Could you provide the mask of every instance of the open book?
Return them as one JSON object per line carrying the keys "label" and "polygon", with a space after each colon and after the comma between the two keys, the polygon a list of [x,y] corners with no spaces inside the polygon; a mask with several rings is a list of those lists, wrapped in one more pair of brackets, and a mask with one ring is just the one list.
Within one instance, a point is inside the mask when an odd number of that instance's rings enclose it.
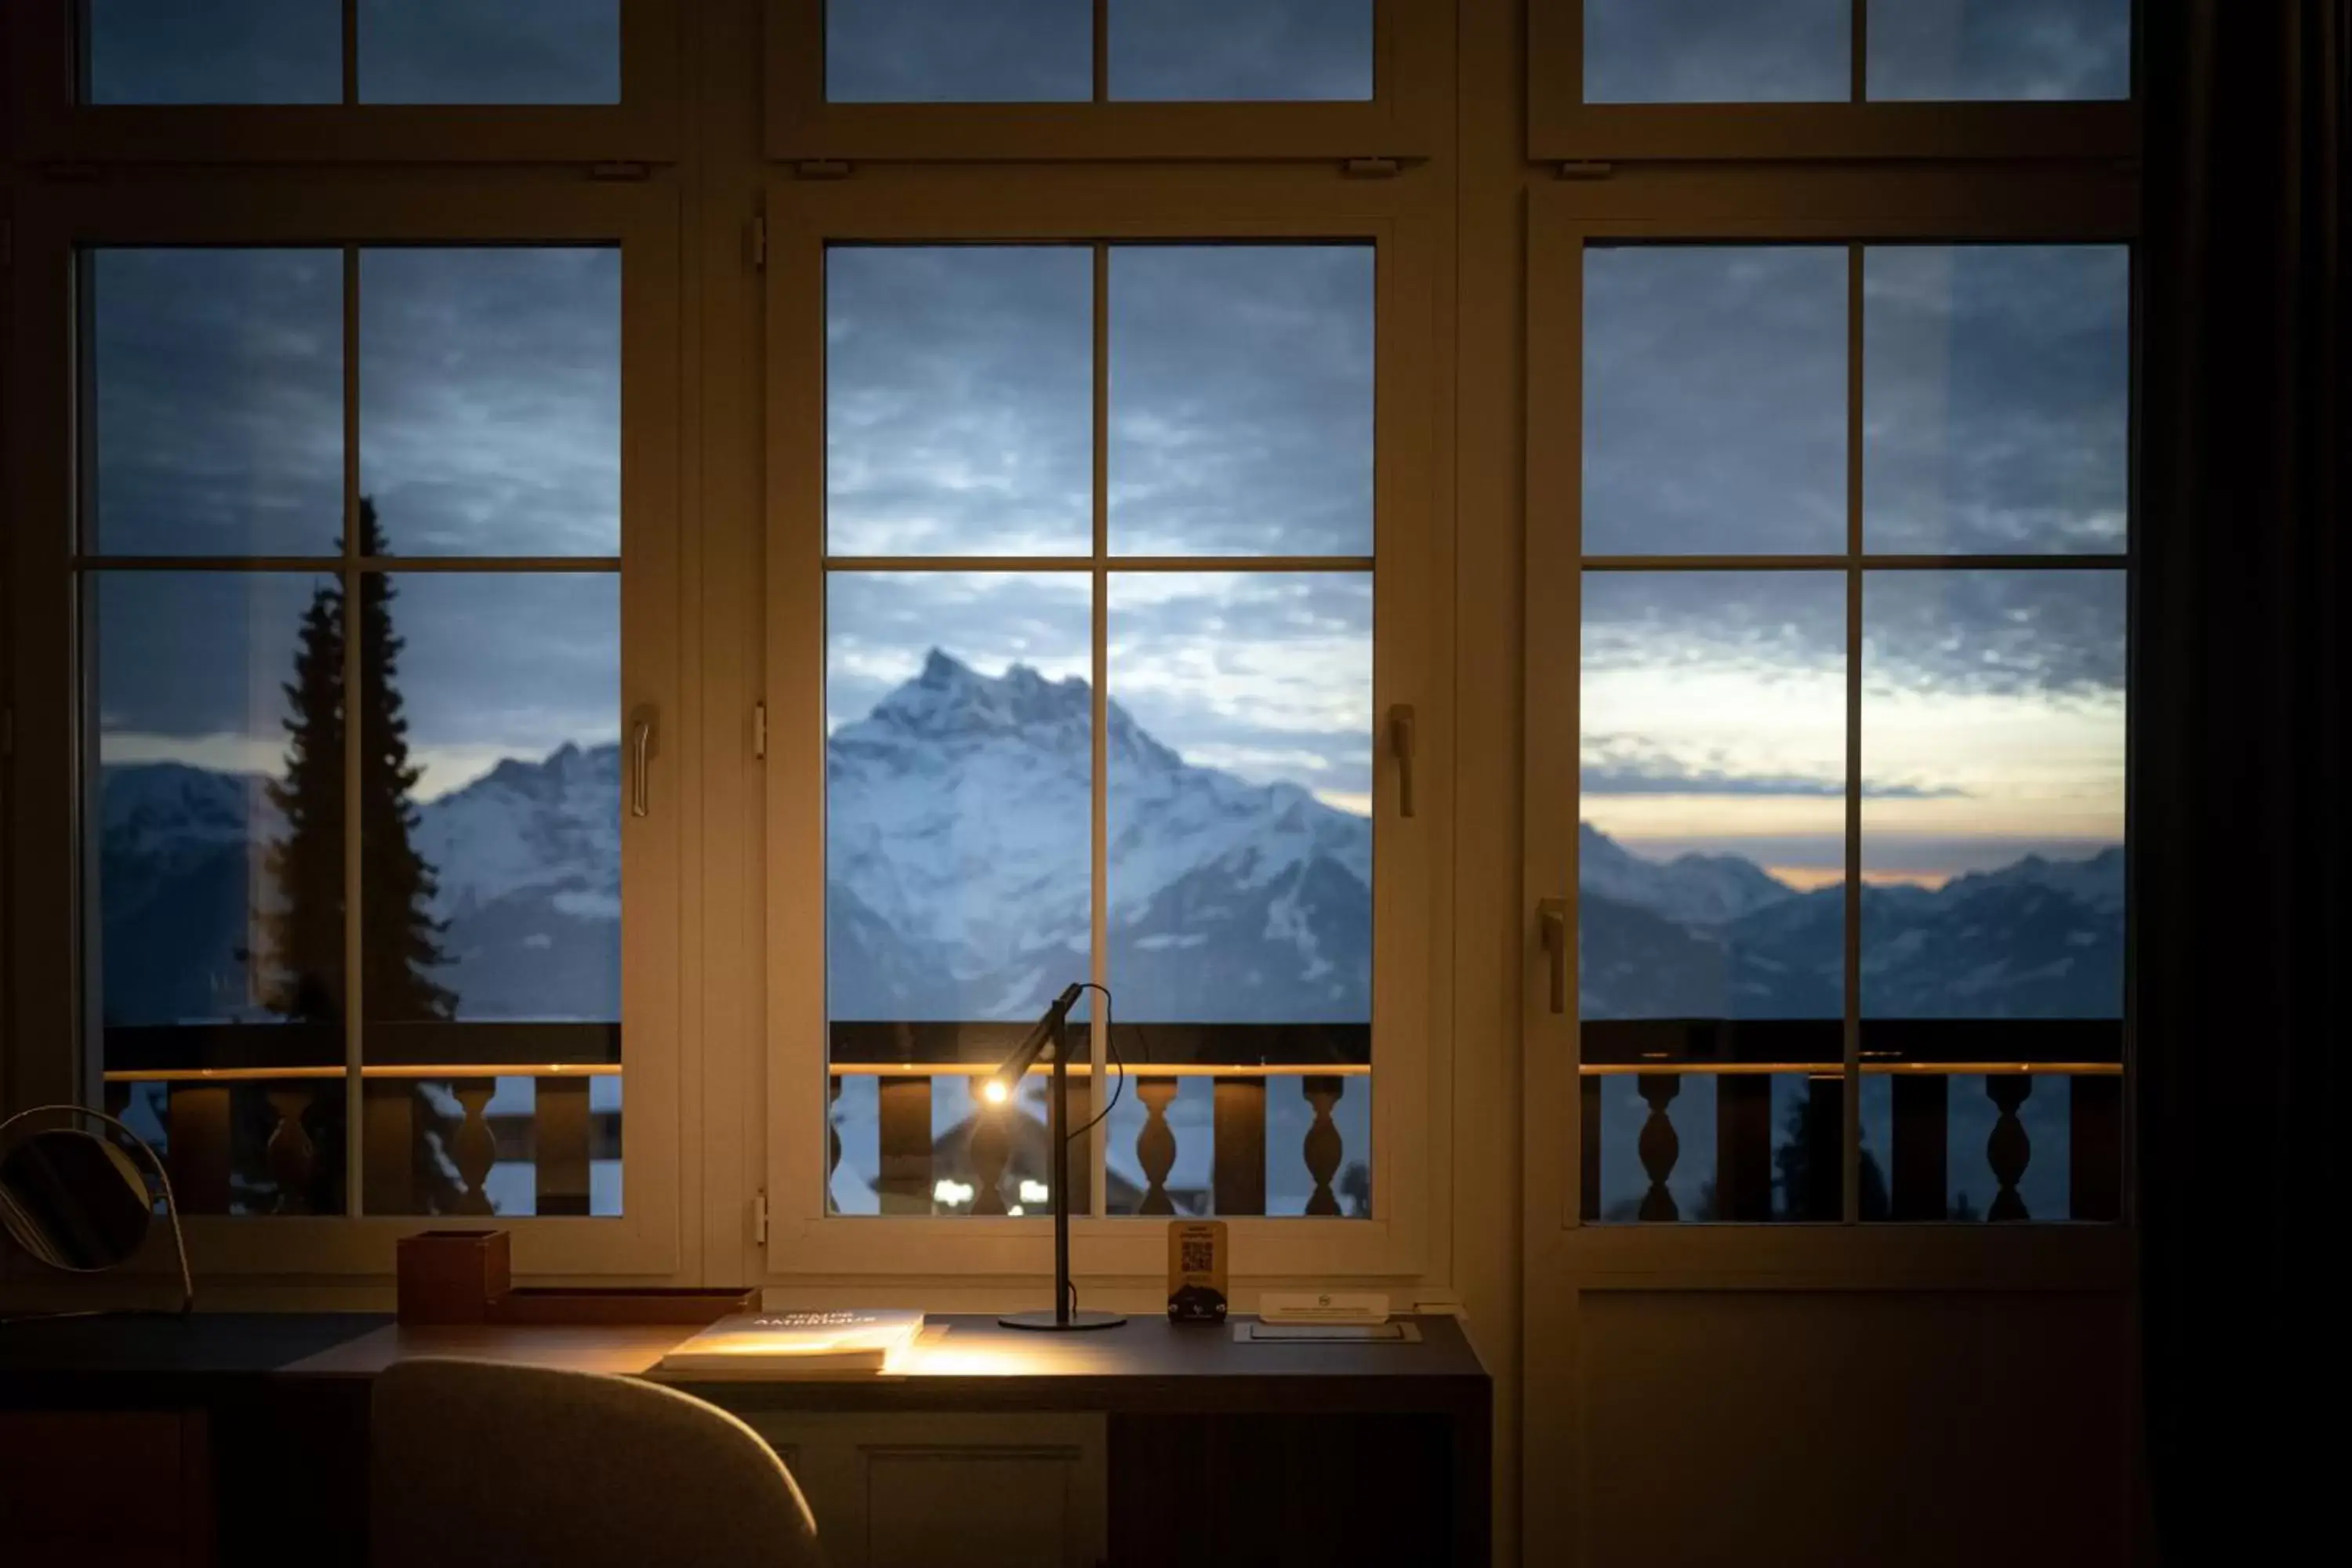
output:
{"label": "open book", "polygon": [[682,1342],[662,1358],[658,1373],[709,1378],[786,1378],[879,1372],[894,1352],[913,1342],[925,1321],[919,1311],[887,1310],[768,1311],[726,1317]]}

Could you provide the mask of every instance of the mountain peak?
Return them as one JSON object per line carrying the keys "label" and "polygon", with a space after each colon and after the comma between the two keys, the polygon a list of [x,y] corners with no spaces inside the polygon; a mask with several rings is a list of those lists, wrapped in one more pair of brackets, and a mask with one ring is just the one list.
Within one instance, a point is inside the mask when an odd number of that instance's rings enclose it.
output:
{"label": "mountain peak", "polygon": [[[1081,675],[1051,679],[1029,664],[1013,661],[999,677],[987,676],[954,655],[936,647],[929,650],[919,673],[887,694],[865,719],[845,728],[840,740],[893,739],[932,742],[1014,736],[1052,750],[1086,751],[1092,715],[1091,684]],[[1113,701],[1107,706],[1108,737],[1112,755],[1130,763],[1156,768],[1181,765],[1179,755],[1143,731],[1119,703]]]}

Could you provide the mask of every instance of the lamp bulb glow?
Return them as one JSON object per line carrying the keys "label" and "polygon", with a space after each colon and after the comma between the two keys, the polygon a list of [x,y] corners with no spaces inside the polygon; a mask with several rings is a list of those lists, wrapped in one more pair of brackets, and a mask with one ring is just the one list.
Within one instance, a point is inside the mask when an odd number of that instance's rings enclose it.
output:
{"label": "lamp bulb glow", "polygon": [[982,1090],[983,1100],[992,1105],[1002,1105],[1009,1099],[1009,1093],[1003,1082],[1000,1079],[991,1078],[985,1084]]}

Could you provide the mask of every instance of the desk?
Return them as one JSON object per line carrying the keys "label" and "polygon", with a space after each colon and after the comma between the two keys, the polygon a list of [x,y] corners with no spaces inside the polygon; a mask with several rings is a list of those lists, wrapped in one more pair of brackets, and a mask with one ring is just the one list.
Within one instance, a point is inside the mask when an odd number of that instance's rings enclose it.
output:
{"label": "desk", "polygon": [[[990,1318],[936,1314],[903,1374],[806,1382],[688,1382],[677,1385],[755,1422],[771,1414],[943,1415],[1100,1414],[1107,1425],[1110,1560],[1114,1564],[1396,1562],[1486,1563],[1489,1550],[1491,1383],[1454,1320],[1423,1318],[1421,1343],[1235,1343],[1229,1329],[1138,1317],[1123,1329],[1057,1337],[1003,1330]],[[474,1355],[630,1375],[646,1373],[686,1331],[673,1328],[398,1328],[384,1317],[355,1314],[200,1314],[192,1320],[114,1318],[0,1324],[0,1411],[196,1411],[205,1417],[222,1561],[267,1560],[298,1539],[310,1561],[354,1560],[364,1532],[365,1394],[373,1374],[408,1355]]]}

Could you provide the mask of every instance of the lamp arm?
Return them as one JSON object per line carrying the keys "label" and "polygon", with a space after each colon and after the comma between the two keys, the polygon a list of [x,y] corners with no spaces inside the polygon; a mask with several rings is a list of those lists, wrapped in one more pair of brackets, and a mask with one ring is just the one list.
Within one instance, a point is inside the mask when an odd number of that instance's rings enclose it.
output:
{"label": "lamp arm", "polygon": [[106,1112],[85,1106],[60,1103],[26,1108],[0,1121],[0,1137],[19,1121],[37,1115],[56,1111],[89,1117],[120,1131],[143,1156],[159,1181],[171,1224],[184,1293],[181,1312],[184,1315],[192,1312],[194,1297],[193,1276],[179,1208],[166,1166],[150,1144],[124,1121]]}

